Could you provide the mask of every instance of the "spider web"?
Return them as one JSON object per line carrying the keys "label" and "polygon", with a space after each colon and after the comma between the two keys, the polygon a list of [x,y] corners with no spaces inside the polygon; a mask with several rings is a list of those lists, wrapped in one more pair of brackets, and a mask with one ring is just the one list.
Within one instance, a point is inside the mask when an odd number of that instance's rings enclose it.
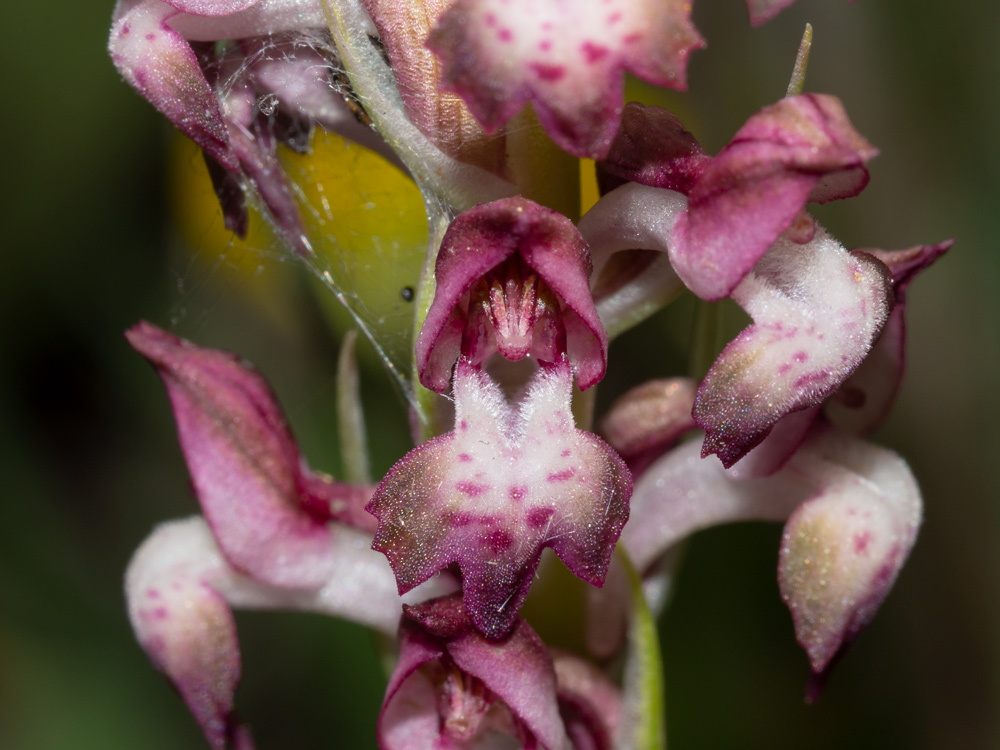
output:
{"label": "spider web", "polygon": [[[427,211],[416,184],[387,158],[304,119],[294,118],[290,133],[288,111],[276,93],[257,95],[254,114],[276,133],[279,127],[293,147],[279,146],[279,158],[301,214],[313,255],[304,259],[283,244],[274,228],[262,227],[268,215],[249,184],[244,190],[252,208],[250,231],[245,241],[232,237],[205,277],[190,284],[187,293],[202,294],[211,278],[228,272],[235,283],[237,266],[246,266],[247,254],[260,260],[255,273],[266,276],[274,264],[301,260],[330,295],[319,301],[338,328],[352,323],[366,336],[406,399],[414,401],[408,375],[412,365],[413,301],[427,247]],[[235,43],[220,43],[215,50],[217,71],[228,72],[216,84],[221,97],[252,73],[251,66],[263,58],[295,62],[298,57],[311,61],[345,103],[344,131],[361,141],[374,144],[378,138],[365,119],[363,110],[353,99],[328,34],[318,32],[314,34],[265,38],[249,57]],[[194,274],[193,263],[177,280],[180,286]],[[184,307],[176,308],[174,318],[187,316]],[[331,309],[339,304],[351,320]]]}

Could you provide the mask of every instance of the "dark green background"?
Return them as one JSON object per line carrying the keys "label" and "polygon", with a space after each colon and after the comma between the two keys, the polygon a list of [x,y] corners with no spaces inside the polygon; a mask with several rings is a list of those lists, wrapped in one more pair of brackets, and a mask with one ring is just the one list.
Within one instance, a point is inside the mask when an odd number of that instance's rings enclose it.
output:
{"label": "dark green background", "polygon": [[[710,45],[691,59],[691,93],[673,100],[710,152],[719,149],[749,114],[782,96],[802,25],[811,20],[817,35],[806,89],[841,96],[858,130],[882,150],[863,196],[817,213],[844,245],[893,248],[957,237],[953,253],[912,286],[909,297],[910,370],[900,404],[877,439],[907,456],[925,492],[926,522],[911,559],[874,624],[839,666],[821,703],[806,708],[801,699],[807,668],[775,586],[778,526],[748,525],[700,533],[691,546],[664,630],[671,748],[992,748],[1000,746],[998,687],[1000,632],[1000,561],[998,557],[998,283],[996,243],[1000,196],[1000,5],[984,2],[949,4],[910,0],[803,0],[761,29],[749,30],[741,0],[696,0],[694,18]],[[131,638],[124,611],[120,577],[131,552],[158,521],[196,512],[164,397],[150,369],[126,347],[120,332],[142,316],[205,344],[236,348],[269,375],[313,464],[336,469],[332,379],[336,348],[292,264],[265,262],[265,271],[304,289],[280,326],[249,305],[225,264],[210,272],[194,268],[167,221],[163,181],[168,125],[118,78],[104,50],[112,3],[56,1],[7,3],[0,57],[3,73],[3,263],[0,275],[0,478],[0,749],[33,750],[202,747],[198,730]],[[237,699],[262,748],[369,748],[383,681],[363,630],[312,615],[239,614],[245,678]],[[608,392],[678,367],[686,307],[616,343]],[[384,470],[408,445],[400,402],[374,369],[366,382],[377,468]]]}

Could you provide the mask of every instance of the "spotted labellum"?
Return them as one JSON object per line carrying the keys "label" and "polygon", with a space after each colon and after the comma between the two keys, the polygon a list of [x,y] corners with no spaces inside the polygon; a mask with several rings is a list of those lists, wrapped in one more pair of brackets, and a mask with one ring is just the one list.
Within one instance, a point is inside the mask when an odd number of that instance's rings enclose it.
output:
{"label": "spotted labellum", "polygon": [[[226,228],[244,237],[254,214],[271,223],[277,242],[334,288],[361,265],[374,278],[401,259],[414,271],[400,307],[356,320],[381,353],[389,335],[400,354],[386,357],[409,412],[413,443],[371,476],[359,387],[363,372],[346,344],[336,380],[345,483],[309,467],[264,376],[233,354],[197,345],[145,322],[127,331],[128,342],[154,366],[166,389],[201,515],[160,525],[138,549],[125,575],[128,615],[140,646],[179,693],[214,750],[253,748],[252,734],[235,710],[241,662],[233,609],[266,608],[319,612],[375,630],[388,682],[373,734],[382,750],[533,748],[541,750],[642,750],[664,747],[661,662],[655,618],[667,607],[681,541],[705,527],[740,520],[783,522],[777,585],[813,674],[811,698],[883,603],[916,541],[924,501],[904,459],[864,440],[885,420],[899,390],[905,364],[905,312],[911,281],[951,248],[951,240],[898,251],[848,250],[812,217],[807,206],[859,195],[877,151],[854,127],[838,97],[803,92],[809,30],[787,96],[753,113],[716,155],[709,154],[675,113],[625,100],[627,73],[649,85],[685,90],[689,56],[706,45],[681,0],[118,0],[108,50],[121,76],[202,150]],[[662,351],[678,348],[653,325],[632,335],[647,337],[642,365],[615,360],[613,340],[684,295],[693,297],[707,321],[731,299],[751,320],[728,344],[703,324],[692,337],[689,366],[682,372],[656,372]],[[378,223],[344,210],[328,232],[358,153],[422,197],[417,224],[428,236],[410,247],[381,236]],[[758,26],[792,0],[747,0],[750,23]],[[409,220],[388,195],[361,203],[389,221]],[[345,180],[323,184],[323,159],[341,159]],[[345,139],[344,149],[314,149],[328,130]],[[580,185],[596,169],[598,194],[584,202]],[[615,391],[605,401],[594,394],[609,372]],[[408,318],[390,334],[389,316]]]}
{"label": "spotted labellum", "polygon": [[481,370],[463,358],[455,373],[455,430],[415,448],[388,472],[371,500],[368,510],[380,520],[373,547],[387,555],[403,593],[455,562],[462,572],[464,596],[471,620],[483,633],[496,638],[509,631],[527,594],[543,548],[549,547],[585,582],[601,585],[615,544],[628,517],[631,476],[623,461],[599,437],[575,428],[570,406],[571,372],[567,362],[541,367],[519,402],[508,405],[499,387]]}

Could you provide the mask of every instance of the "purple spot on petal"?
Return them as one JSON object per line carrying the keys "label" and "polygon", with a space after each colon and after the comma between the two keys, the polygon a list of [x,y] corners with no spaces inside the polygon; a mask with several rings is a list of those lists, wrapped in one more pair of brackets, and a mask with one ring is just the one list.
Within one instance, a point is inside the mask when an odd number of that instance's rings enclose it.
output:
{"label": "purple spot on petal", "polygon": [[152,617],[156,619],[161,620],[167,619],[169,615],[168,610],[164,607],[157,607],[151,611]]}
{"label": "purple spot on petal", "polygon": [[871,541],[871,534],[868,530],[854,535],[853,541],[855,553],[861,555],[867,554],[868,550],[868,546]]}
{"label": "purple spot on petal", "polygon": [[547,478],[547,482],[562,482],[572,479],[575,474],[575,468],[570,468],[559,472],[549,474]]}
{"label": "purple spot on petal", "polygon": [[121,32],[121,36],[127,36],[130,32],[131,28],[130,24],[126,23],[122,26]]}
{"label": "purple spot on petal", "polygon": [[481,495],[489,489],[488,485],[479,484],[472,482],[462,481],[455,484],[457,490],[471,498],[477,497]]}
{"label": "purple spot on petal", "polygon": [[548,82],[554,82],[559,80],[565,76],[565,70],[564,66],[558,65],[552,65],[541,63],[533,63],[531,66],[533,72],[542,80]]}
{"label": "purple spot on petal", "polygon": [[804,363],[808,358],[808,354],[804,351],[800,351],[795,354],[793,358],[800,363]]}
{"label": "purple spot on petal", "polygon": [[510,549],[513,545],[513,538],[508,532],[501,530],[497,530],[492,532],[486,537],[485,541],[494,552],[500,552]]}
{"label": "purple spot on petal", "polygon": [[144,38],[148,41],[153,41],[156,39],[156,35],[153,33],[147,33]]}
{"label": "purple spot on petal", "polygon": [[495,15],[491,13],[485,14],[484,21],[488,27],[494,27],[497,23],[497,19]]}
{"label": "purple spot on petal", "polygon": [[641,39],[642,35],[638,33],[633,33],[623,37],[622,42],[625,44],[633,44]]}
{"label": "purple spot on petal", "polygon": [[554,512],[553,508],[533,508],[527,515],[526,521],[530,528],[540,528],[548,523]]}
{"label": "purple spot on petal", "polygon": [[571,455],[571,451],[569,449],[565,449],[560,453],[561,457],[568,457]]}
{"label": "purple spot on petal", "polygon": [[158,589],[153,588],[147,589],[146,595],[150,598],[160,598],[160,593]]}
{"label": "purple spot on petal", "polygon": [[544,52],[549,51],[552,47],[552,41],[547,39],[539,42],[539,49]]}
{"label": "purple spot on petal", "polygon": [[581,51],[587,64],[593,64],[599,61],[608,55],[608,48],[589,42],[584,42],[581,46]]}
{"label": "purple spot on petal", "polygon": [[464,431],[468,429],[468,425],[466,420],[462,420],[459,425],[459,429]]}
{"label": "purple spot on petal", "polygon": [[801,376],[795,383],[794,386],[797,389],[801,389],[810,385],[822,383],[830,378],[830,373],[824,370],[819,371]]}
{"label": "purple spot on petal", "polygon": [[449,516],[448,521],[451,527],[456,528],[467,526],[476,520],[476,515],[469,513],[455,513]]}
{"label": "purple spot on petal", "polygon": [[514,485],[515,486],[510,486],[508,491],[509,497],[512,501],[519,502],[527,496],[528,492],[527,487]]}
{"label": "purple spot on petal", "polygon": [[502,42],[510,42],[513,38],[513,34],[510,29],[506,28],[502,28],[498,33],[498,39]]}
{"label": "purple spot on petal", "polygon": [[778,375],[781,376],[787,374],[788,371],[791,370],[791,365],[786,363],[780,366],[778,370]]}
{"label": "purple spot on petal", "polygon": [[471,462],[473,459],[471,455],[467,453],[459,454],[458,459],[461,462]]}
{"label": "purple spot on petal", "polygon": [[613,25],[617,23],[621,20],[622,16],[622,12],[615,12],[608,16],[607,21],[608,25]]}

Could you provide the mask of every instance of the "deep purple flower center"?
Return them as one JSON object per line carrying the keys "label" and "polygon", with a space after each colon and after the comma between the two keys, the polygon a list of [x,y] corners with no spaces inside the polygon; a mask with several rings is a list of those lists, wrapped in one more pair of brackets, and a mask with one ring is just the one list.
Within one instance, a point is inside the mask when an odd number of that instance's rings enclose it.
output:
{"label": "deep purple flower center", "polygon": [[460,670],[451,660],[441,660],[428,665],[433,682],[437,685],[438,709],[441,720],[441,732],[456,741],[465,742],[472,740],[479,731],[480,726],[496,699],[492,692],[477,678]]}
{"label": "deep purple flower center", "polygon": [[566,352],[566,335],[557,297],[536,271],[528,266],[520,255],[515,255],[487,273],[475,286],[469,296],[468,311],[462,345],[462,353],[477,363],[489,355],[490,328],[500,355],[511,361],[519,361],[530,355],[544,362],[553,362]]}

